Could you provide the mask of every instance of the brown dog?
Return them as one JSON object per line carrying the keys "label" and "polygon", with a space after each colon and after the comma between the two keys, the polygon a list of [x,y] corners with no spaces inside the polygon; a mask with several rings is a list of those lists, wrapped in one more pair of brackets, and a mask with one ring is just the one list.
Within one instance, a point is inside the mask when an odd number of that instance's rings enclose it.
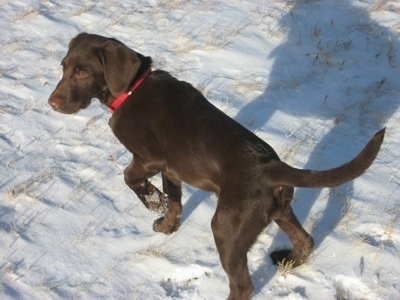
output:
{"label": "brown dog", "polygon": [[[229,277],[230,289],[229,299],[250,299],[253,289],[247,265],[247,252],[260,233],[273,220],[288,235],[294,249],[278,251],[271,254],[274,262],[291,261],[297,266],[305,262],[312,251],[314,239],[302,228],[290,206],[293,194],[293,187],[333,187],[357,178],[371,165],[378,153],[384,136],[384,128],[374,136],[356,158],[341,166],[327,171],[315,171],[295,169],[280,161],[279,157],[269,145],[216,108],[197,90],[188,83],[178,80],[165,71],[150,71],[152,59],[133,51],[117,40],[87,33],[81,33],[70,42],[68,53],[62,61],[63,77],[47,102],[58,112],[72,114],[89,105],[92,98],[97,98],[114,112],[109,123],[114,133],[124,146],[133,154],[134,158],[124,173],[126,183],[150,210],[165,211],[165,216],[155,221],[153,226],[155,231],[170,234],[178,229],[182,210],[181,199],[181,181],[205,190],[215,192],[219,197],[217,209],[212,221],[212,229],[222,265]],[[161,172],[163,181],[163,193],[154,187],[147,179]]]}

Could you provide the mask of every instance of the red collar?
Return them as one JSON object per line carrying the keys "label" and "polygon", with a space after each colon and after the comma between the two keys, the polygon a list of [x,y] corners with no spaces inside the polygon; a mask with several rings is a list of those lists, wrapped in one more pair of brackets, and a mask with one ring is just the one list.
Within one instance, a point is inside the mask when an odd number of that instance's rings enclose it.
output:
{"label": "red collar", "polygon": [[110,105],[108,110],[112,113],[122,104],[123,104],[128,97],[133,93],[135,89],[137,89],[152,71],[151,68],[148,68],[139,79],[136,80],[130,87],[127,92],[122,93],[120,96],[116,97]]}

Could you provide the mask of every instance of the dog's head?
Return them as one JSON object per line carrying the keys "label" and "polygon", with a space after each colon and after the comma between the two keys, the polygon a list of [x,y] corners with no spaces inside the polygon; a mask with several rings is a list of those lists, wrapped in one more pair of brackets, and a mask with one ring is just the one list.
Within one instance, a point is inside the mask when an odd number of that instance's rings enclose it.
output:
{"label": "dog's head", "polygon": [[53,109],[59,112],[67,114],[71,114],[76,112],[80,109],[86,108],[90,103],[92,98],[97,98],[105,105],[109,105],[113,99],[127,90],[130,84],[141,71],[145,67],[149,67],[151,63],[151,59],[133,51],[120,42],[114,39],[86,33],[82,33],[71,40],[67,54],[62,60],[61,64],[63,68],[63,77],[49,98],[48,102]]}

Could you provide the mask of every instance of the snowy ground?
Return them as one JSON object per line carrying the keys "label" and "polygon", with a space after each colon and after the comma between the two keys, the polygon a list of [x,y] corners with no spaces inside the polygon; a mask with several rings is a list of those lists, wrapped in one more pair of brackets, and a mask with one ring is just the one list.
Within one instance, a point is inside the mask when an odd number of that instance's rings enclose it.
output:
{"label": "snowy ground", "polygon": [[184,186],[184,213],[180,230],[169,236],[152,232],[152,222],[157,216],[146,210],[124,183],[122,173],[131,157],[112,134],[107,124],[109,112],[96,101],[87,109],[73,116],[57,114],[47,104],[47,99],[61,76],[60,60],[65,54],[70,38],[83,31],[114,37],[140,52],[154,57],[156,68],[162,68],[198,87],[214,104],[271,144],[286,162],[298,167],[322,169],[335,166],[352,158],[378,129],[387,126],[387,135],[380,155],[368,172],[353,182],[334,189],[298,189],[295,194],[294,208],[305,228],[311,232],[316,242],[314,254],[307,264],[294,270],[279,270],[273,266],[268,254],[275,249],[289,246],[289,241],[274,225],[265,230],[249,253],[249,265],[255,287],[254,299],[400,299],[400,127],[400,3],[396,0],[269,1],[211,0],[200,1],[170,0],[140,0],[132,4],[115,1],[2,1],[0,7],[0,299],[224,299],[228,294],[227,278],[220,265],[209,225],[216,205],[216,196]]}

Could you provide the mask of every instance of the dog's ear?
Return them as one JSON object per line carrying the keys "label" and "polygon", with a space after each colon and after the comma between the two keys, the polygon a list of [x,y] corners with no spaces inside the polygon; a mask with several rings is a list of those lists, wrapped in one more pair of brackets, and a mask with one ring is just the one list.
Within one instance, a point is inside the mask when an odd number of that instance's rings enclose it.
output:
{"label": "dog's ear", "polygon": [[136,75],[141,65],[141,61],[135,52],[124,45],[115,41],[111,40],[104,43],[100,48],[98,54],[103,66],[105,79],[111,94],[115,97],[126,91]]}

